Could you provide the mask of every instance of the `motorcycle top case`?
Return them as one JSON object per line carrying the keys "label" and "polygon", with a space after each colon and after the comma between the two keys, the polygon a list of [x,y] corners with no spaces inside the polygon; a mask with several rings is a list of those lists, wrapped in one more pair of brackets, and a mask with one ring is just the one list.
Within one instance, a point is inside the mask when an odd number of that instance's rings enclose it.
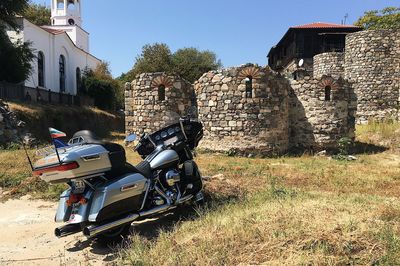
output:
{"label": "motorcycle top case", "polygon": [[34,170],[39,173],[40,178],[46,182],[55,184],[68,182],[71,179],[75,179],[89,177],[98,174],[104,173],[111,170],[112,167],[109,155],[109,151],[105,149],[102,145],[92,144],[88,144],[84,145],[74,146],[58,149],[60,160],[63,166],[72,163],[77,163],[77,165],[71,169],[59,169],[59,162],[56,154],[54,153],[39,160],[34,164]]}

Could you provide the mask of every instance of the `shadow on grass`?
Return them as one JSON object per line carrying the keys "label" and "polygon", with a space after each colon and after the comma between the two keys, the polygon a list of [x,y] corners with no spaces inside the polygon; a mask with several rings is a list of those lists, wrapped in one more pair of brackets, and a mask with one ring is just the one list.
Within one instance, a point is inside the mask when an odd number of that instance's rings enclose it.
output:
{"label": "shadow on grass", "polygon": [[373,144],[356,141],[354,144],[353,148],[351,149],[351,153],[354,154],[375,154],[384,152],[388,150],[389,148],[382,146],[380,146]]}
{"label": "shadow on grass", "polygon": [[[349,147],[349,154],[353,155],[366,154],[375,154],[384,152],[390,149],[386,147],[373,144],[360,142],[356,140],[352,146],[353,147]],[[339,154],[339,149],[337,148],[332,148],[324,149],[320,148],[315,149],[309,148],[291,148],[287,154],[285,155],[288,157],[300,157],[304,155],[314,155],[324,150],[325,150],[327,155],[335,155]]]}

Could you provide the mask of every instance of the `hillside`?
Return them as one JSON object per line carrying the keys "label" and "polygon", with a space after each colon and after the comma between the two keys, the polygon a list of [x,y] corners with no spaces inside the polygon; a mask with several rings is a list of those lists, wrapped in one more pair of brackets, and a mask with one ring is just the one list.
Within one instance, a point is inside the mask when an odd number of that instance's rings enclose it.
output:
{"label": "hillside", "polygon": [[116,115],[96,108],[88,107],[63,106],[51,105],[38,105],[10,102],[9,105],[11,110],[16,113],[19,119],[27,123],[27,129],[36,138],[41,141],[49,141],[48,127],[53,127],[65,132],[70,136],[78,130],[87,129],[92,130],[102,137],[108,137],[112,131],[123,131],[123,118]]}

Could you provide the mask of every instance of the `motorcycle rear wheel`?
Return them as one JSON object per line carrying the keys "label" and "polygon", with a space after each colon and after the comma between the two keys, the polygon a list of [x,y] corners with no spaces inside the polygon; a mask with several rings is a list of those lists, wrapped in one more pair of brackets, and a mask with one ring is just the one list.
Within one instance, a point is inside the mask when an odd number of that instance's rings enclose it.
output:
{"label": "motorcycle rear wheel", "polygon": [[103,233],[98,236],[97,235],[97,240],[102,243],[105,244],[116,244],[120,243],[130,235],[130,230],[131,224],[129,223]]}

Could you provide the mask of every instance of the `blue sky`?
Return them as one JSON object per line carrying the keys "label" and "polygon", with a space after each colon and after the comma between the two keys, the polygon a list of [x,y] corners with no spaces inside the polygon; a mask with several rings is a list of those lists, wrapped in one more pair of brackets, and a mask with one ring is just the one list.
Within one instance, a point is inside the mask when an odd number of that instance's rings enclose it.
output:
{"label": "blue sky", "polygon": [[[146,0],[116,0],[112,1],[98,0],[81,0],[83,5],[83,28],[90,33],[90,48],[92,54],[110,63],[112,74],[116,77],[132,68],[136,57],[141,51],[142,46],[148,43],[162,42],[168,44],[172,51],[185,47],[195,47],[201,50],[209,50],[214,51],[225,66],[235,66],[250,62],[262,65],[267,65],[266,54],[273,45],[277,43],[290,26],[315,22],[325,22],[340,23],[347,12],[348,16],[347,24],[353,24],[366,10],[381,9],[388,6],[399,6],[399,0],[309,0],[305,1],[289,0],[272,1],[266,0],[205,0],[201,1],[179,0]],[[50,5],[50,0],[33,0],[33,2]]]}

